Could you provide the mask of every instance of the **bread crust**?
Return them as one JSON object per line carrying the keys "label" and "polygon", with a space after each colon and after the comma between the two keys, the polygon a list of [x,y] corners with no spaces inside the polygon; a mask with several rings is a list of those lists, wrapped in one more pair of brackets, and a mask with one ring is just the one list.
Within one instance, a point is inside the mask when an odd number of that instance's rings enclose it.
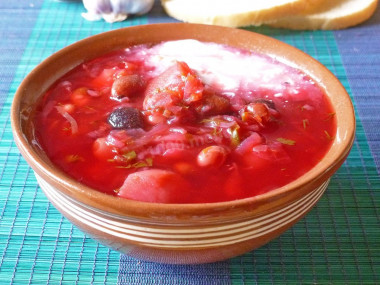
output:
{"label": "bread crust", "polygon": [[313,10],[321,5],[326,0],[286,0],[279,4],[268,5],[261,9],[255,9],[255,5],[256,0],[236,0],[232,1],[210,0],[161,0],[162,5],[168,15],[179,20],[187,22],[217,25],[232,27],[241,27],[255,25],[259,25],[273,21],[280,18]]}
{"label": "bread crust", "polygon": [[[297,30],[318,30],[316,29],[331,30],[342,29],[357,25],[369,19],[373,15],[377,8],[378,0],[374,0],[369,2],[358,10],[353,10],[347,13],[333,16],[328,12],[335,8],[338,10],[336,6],[330,4],[325,9],[319,8],[311,14],[301,15],[296,15],[282,18],[273,22],[269,23],[270,26],[278,28],[283,28]],[[346,1],[344,0],[339,2],[339,5],[344,5]],[[359,2],[363,0],[355,0]]]}

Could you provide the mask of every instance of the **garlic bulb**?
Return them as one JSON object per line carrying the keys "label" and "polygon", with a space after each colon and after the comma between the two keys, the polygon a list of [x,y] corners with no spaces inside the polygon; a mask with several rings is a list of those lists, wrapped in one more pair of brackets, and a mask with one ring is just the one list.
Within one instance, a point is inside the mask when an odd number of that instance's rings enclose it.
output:
{"label": "garlic bulb", "polygon": [[96,21],[102,19],[110,23],[122,21],[126,19],[130,14],[141,15],[146,13],[150,11],[154,3],[154,0],[83,0],[84,7],[85,7],[88,13],[82,13],[82,16],[87,20],[92,21]]}

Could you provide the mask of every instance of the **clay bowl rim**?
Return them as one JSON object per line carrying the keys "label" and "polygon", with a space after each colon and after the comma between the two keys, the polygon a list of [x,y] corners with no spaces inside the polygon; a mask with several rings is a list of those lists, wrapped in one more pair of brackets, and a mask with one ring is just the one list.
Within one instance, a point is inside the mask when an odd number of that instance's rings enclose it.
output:
{"label": "clay bowl rim", "polygon": [[[240,209],[250,209],[264,205],[269,201],[279,200],[292,193],[296,195],[295,191],[299,191],[299,196],[309,192],[331,176],[342,164],[346,158],[352,146],[355,132],[355,118],[353,105],[347,92],[341,83],[326,67],[306,53],[276,39],[250,31],[210,25],[179,23],[152,24],[128,27],[110,31],[95,35],[76,42],[56,52],[37,65],[25,78],[17,90],[11,108],[11,117],[12,129],[15,141],[20,151],[36,173],[49,183],[73,199],[93,208],[121,216],[128,217],[146,218],[168,214],[179,215],[215,215],[228,209],[234,209],[237,216]],[[110,51],[141,43],[157,43],[162,41],[188,38],[196,39],[207,42],[215,42],[252,50],[256,52],[263,53],[295,66],[299,68],[314,79],[325,91],[330,98],[337,113],[338,126],[337,135],[330,150],[323,160],[304,175],[286,185],[253,197],[224,202],[189,204],[166,204],[135,201],[116,197],[102,193],[80,183],[70,177],[50,163],[37,148],[31,145],[34,136],[30,133],[26,135],[26,124],[31,127],[31,123],[22,118],[23,114],[30,115],[26,109],[32,105],[24,101],[40,97],[48,87],[60,77],[71,69],[85,61]],[[24,97],[26,93],[34,93],[29,90],[39,93],[37,97]],[[343,120],[346,127],[342,130],[340,124]],[[35,81],[40,82],[39,86],[35,86]],[[338,104],[344,111],[337,109]]]}

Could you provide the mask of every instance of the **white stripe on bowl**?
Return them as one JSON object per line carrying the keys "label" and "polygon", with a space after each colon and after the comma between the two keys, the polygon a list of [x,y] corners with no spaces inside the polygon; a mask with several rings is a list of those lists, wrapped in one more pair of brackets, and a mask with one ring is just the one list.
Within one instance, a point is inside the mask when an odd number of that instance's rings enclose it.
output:
{"label": "white stripe on bowl", "polygon": [[[92,209],[87,206],[82,204],[63,194],[56,191],[54,188],[47,184],[47,190],[50,194],[56,196],[56,203],[59,204],[66,208],[71,207],[73,211],[77,212],[80,215],[85,218],[92,219],[96,224],[96,221],[108,223],[105,226],[112,228],[123,228],[132,230],[136,230],[140,232],[154,233],[158,233],[162,232],[162,229],[156,228],[148,228],[149,224],[144,223],[143,227],[131,224],[127,224],[104,218],[108,214],[98,210]],[[309,194],[291,204],[280,209],[279,211],[270,213],[266,215],[255,218],[255,224],[260,224],[260,221],[264,220],[267,222],[270,217],[275,216],[275,220],[277,220],[279,213],[295,207],[295,204],[303,204],[303,201],[307,199],[314,194],[310,193]],[[177,233],[190,234],[192,231],[187,224],[185,229],[180,228],[180,225],[174,225],[172,229],[165,229],[164,233],[172,233],[178,238],[183,237],[187,237],[187,235],[180,235]],[[228,225],[219,225],[218,230],[223,229],[228,229],[239,228],[248,224],[252,224],[252,219],[238,224],[233,223]],[[213,226],[208,226],[204,225],[201,232],[213,232],[215,227],[215,223]],[[81,205],[89,210],[86,210],[76,205]],[[60,199],[65,200],[65,203],[61,203]],[[44,181],[40,183],[46,184]]]}
{"label": "white stripe on bowl", "polygon": [[[170,229],[149,228],[149,225],[140,226],[125,224],[104,218],[91,211],[78,207],[77,202],[66,197],[49,184],[36,175],[38,182],[48,198],[56,205],[68,213],[74,218],[88,226],[111,235],[136,242],[155,247],[190,247],[213,246],[227,245],[248,240],[262,236],[281,227],[285,224],[289,223],[300,217],[312,207],[318,200],[327,187],[329,181],[327,181],[309,194],[279,210],[257,218],[242,222],[224,225],[208,226],[197,229],[181,229],[182,225],[172,225]],[[174,234],[179,232],[183,234]],[[187,240],[180,240],[182,238]]]}

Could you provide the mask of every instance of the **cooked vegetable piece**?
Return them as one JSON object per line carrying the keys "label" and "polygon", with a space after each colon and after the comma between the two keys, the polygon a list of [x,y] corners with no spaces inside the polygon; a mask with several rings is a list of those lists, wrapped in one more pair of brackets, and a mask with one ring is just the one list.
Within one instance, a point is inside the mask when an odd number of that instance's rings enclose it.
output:
{"label": "cooked vegetable piece", "polygon": [[270,121],[270,114],[269,109],[267,105],[263,103],[255,102],[257,103],[251,103],[247,105],[242,109],[239,112],[243,121],[245,122],[252,123],[256,123],[260,125],[263,125]]}
{"label": "cooked vegetable piece", "polygon": [[216,115],[223,114],[227,113],[230,109],[230,103],[228,99],[222,96],[214,94],[209,94],[205,96],[204,97],[204,98],[196,108],[197,113],[198,113],[203,116],[208,115]]}
{"label": "cooked vegetable piece", "polygon": [[145,202],[166,203],[180,203],[186,201],[189,197],[190,193],[187,191],[181,191],[189,187],[188,183],[182,176],[171,171],[158,169],[152,169],[150,170],[145,170],[133,173],[128,176],[119,191],[118,195],[121,197]]}
{"label": "cooked vegetable piece", "polygon": [[117,149],[112,145],[108,143],[107,142],[106,138],[97,138],[93,143],[92,147],[92,151],[93,151],[95,157],[101,160],[105,160],[107,161],[113,159],[114,157],[117,153]]}
{"label": "cooked vegetable piece", "polygon": [[72,103],[76,106],[84,106],[89,104],[91,98],[88,94],[88,88],[84,87],[80,87],[82,88],[78,88],[73,91],[70,98]]}
{"label": "cooked vegetable piece", "polygon": [[57,106],[55,107],[60,115],[62,115],[63,119],[64,117],[70,125],[71,131],[71,132],[73,135],[77,133],[78,133],[78,124],[76,120],[69,114],[63,106]]}
{"label": "cooked vegetable piece", "polygon": [[264,140],[257,132],[253,133],[242,141],[240,145],[235,149],[235,153],[239,154],[239,155],[243,156],[247,153],[249,153],[251,152],[253,147],[257,145],[263,144]]}
{"label": "cooked vegetable piece", "polygon": [[271,109],[276,110],[275,104],[272,100],[261,98],[260,99],[254,100],[253,104],[254,103],[262,103],[266,105],[267,105],[267,107]]}
{"label": "cooked vegetable piece", "polygon": [[153,109],[161,107],[176,112],[180,109],[172,107],[179,106],[187,105],[193,102],[199,101],[202,97],[204,88],[203,84],[197,76],[195,72],[189,68],[187,64],[183,62],[177,62],[177,63],[155,78],[149,83],[145,91],[145,97],[143,105],[145,110]]}

